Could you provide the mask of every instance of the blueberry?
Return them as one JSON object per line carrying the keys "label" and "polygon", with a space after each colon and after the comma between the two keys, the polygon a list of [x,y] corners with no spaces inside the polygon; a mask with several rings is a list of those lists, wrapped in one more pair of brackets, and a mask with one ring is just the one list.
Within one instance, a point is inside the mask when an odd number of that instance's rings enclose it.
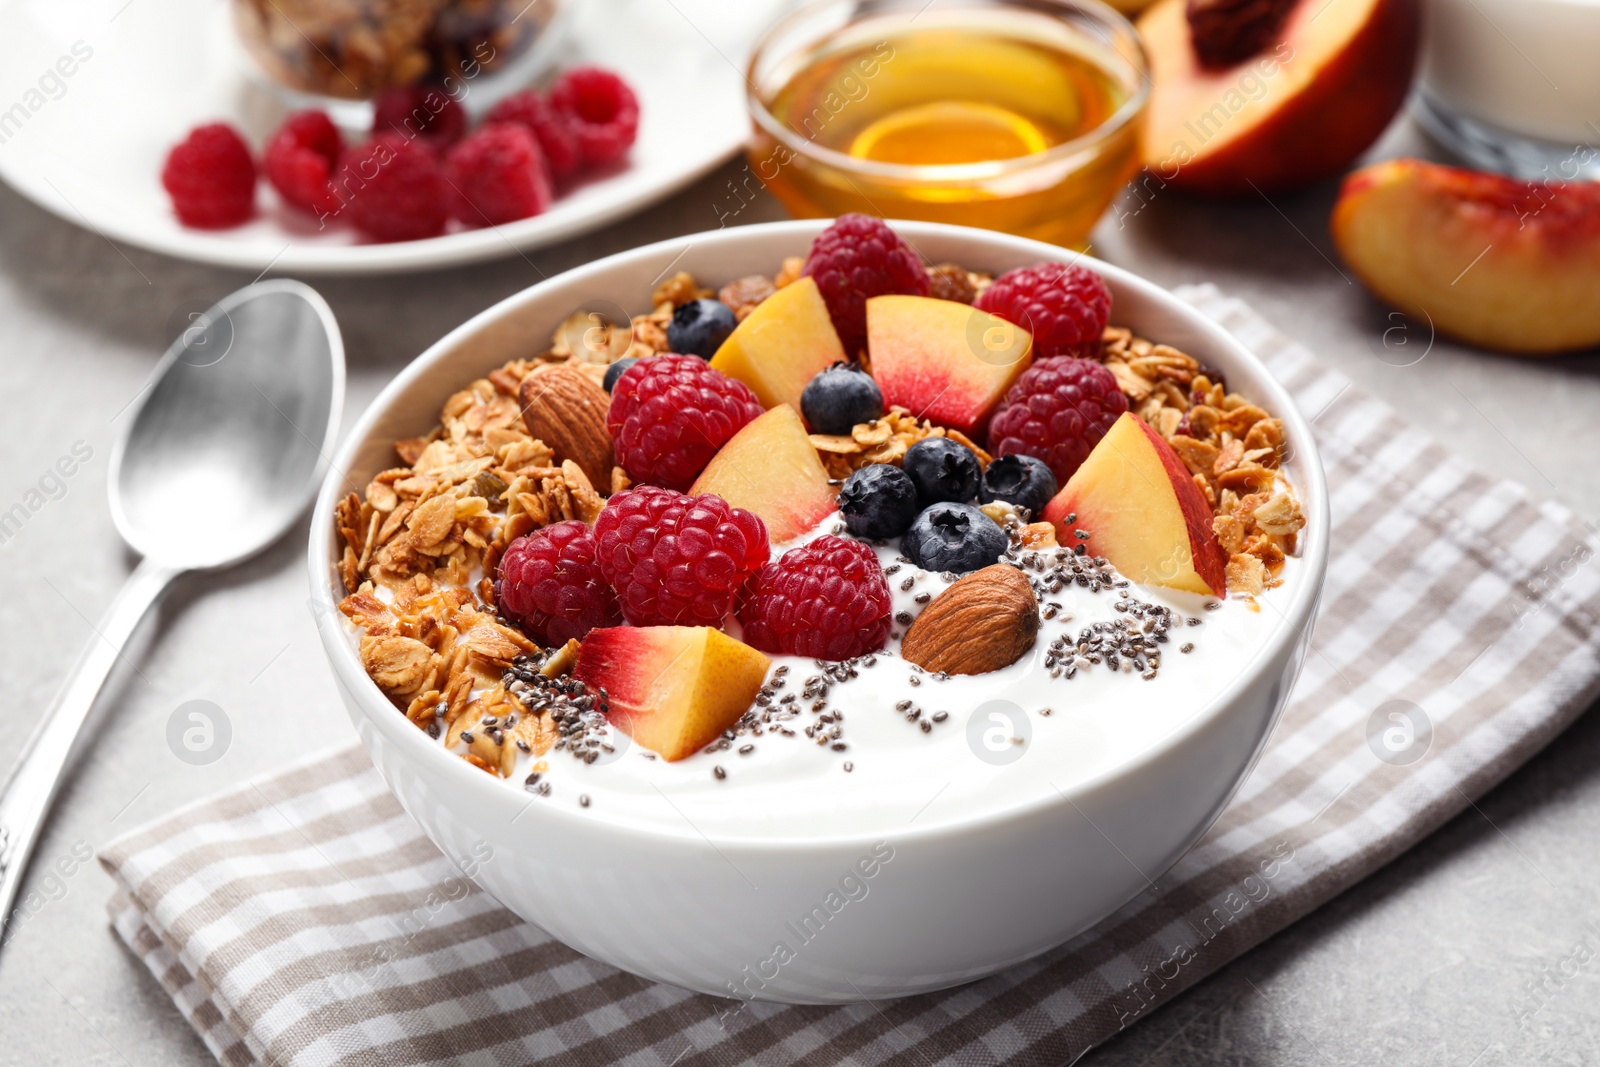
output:
{"label": "blueberry", "polygon": [[902,466],[913,482],[924,506],[946,501],[966,503],[974,499],[979,487],[981,472],[977,457],[970,449],[946,437],[928,437],[914,444],[903,457]]}
{"label": "blueberry", "polygon": [[839,507],[849,532],[859,538],[874,540],[896,537],[905,532],[917,515],[920,507],[916,490],[909,477],[901,468],[888,464],[872,464],[856,471],[847,479],[839,493]]}
{"label": "blueberry", "polygon": [[1032,516],[1038,516],[1058,491],[1058,482],[1048,465],[1036,457],[1017,454],[994,459],[984,472],[978,494],[980,504],[1000,500],[1027,509]]}
{"label": "blueberry", "polygon": [[801,412],[813,433],[836,435],[849,434],[855,425],[875,421],[884,415],[882,393],[875,381],[858,364],[839,362],[817,374],[806,384],[800,399]]}
{"label": "blueberry", "polygon": [[615,361],[608,366],[603,379],[603,388],[608,393],[612,392],[617,381],[627,369],[639,361],[634,356]]}
{"label": "blueberry", "polygon": [[691,354],[709,360],[738,324],[734,311],[717,299],[700,299],[681,304],[676,307],[667,330],[668,343],[671,351],[678,354]]}
{"label": "blueberry", "polygon": [[966,573],[996,563],[1009,544],[1008,536],[993,521],[974,506],[962,503],[942,502],[929,506],[920,513],[902,538],[901,551],[916,565],[928,571]]}

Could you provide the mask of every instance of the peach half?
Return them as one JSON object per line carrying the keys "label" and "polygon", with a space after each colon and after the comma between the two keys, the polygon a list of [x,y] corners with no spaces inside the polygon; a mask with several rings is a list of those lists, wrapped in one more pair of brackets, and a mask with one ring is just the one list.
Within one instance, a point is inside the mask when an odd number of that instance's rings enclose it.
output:
{"label": "peach half", "polygon": [[774,544],[788,541],[810,530],[836,509],[836,493],[796,410],[786,404],[774,407],[746,425],[720,449],[690,489],[691,496],[711,492],[735,506],[752,512],[762,519]]}
{"label": "peach half", "polygon": [[1084,544],[1091,555],[1102,556],[1132,582],[1170,587],[1197,594],[1225,596],[1227,559],[1213,531],[1213,513],[1181,459],[1164,439],[1133,413],[1123,413],[1043,512],[1043,519],[1055,525],[1060,545]]}
{"label": "peach half", "polygon": [[886,405],[903,407],[916,416],[972,436],[980,433],[1009,387],[1031,362],[1032,340],[1029,332],[992,314],[958,302],[920,296],[886,295],[867,300],[867,332],[871,371],[882,392]]}
{"label": "peach half", "polygon": [[1494,350],[1539,355],[1600,345],[1600,183],[1527,182],[1410,159],[1380,162],[1353,173],[1346,180],[1330,221],[1333,238],[1346,263],[1379,298],[1445,334]]}
{"label": "peach half", "polygon": [[620,626],[594,630],[584,639],[573,675],[592,690],[606,689],[609,721],[635,741],[671,763],[698,752],[736,722],[752,704],[766,676],[771,661],[759,651],[710,627],[653,626],[645,627]]}
{"label": "peach half", "polygon": [[1137,22],[1150,58],[1152,89],[1143,139],[1147,182],[1219,195],[1254,195],[1304,186],[1340,171],[1376,140],[1404,102],[1415,69],[1420,37],[1419,0],[1298,0],[1273,39],[1258,54],[1224,70],[1207,69],[1197,57],[1184,0],[1159,0]]}

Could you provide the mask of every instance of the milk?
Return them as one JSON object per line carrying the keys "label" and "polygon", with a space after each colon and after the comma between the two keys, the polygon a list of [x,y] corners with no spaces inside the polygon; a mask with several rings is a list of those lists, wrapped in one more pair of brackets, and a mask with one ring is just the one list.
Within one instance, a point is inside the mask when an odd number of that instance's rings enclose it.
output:
{"label": "milk", "polygon": [[[1577,159],[1591,160],[1596,154],[1581,152],[1584,146],[1600,145],[1600,0],[1425,0],[1425,40],[1421,75],[1423,95],[1421,117],[1436,133],[1452,119],[1467,119],[1455,133],[1471,140],[1487,137],[1489,144],[1476,146],[1492,155],[1496,141],[1504,141],[1512,162],[1529,170],[1525,140],[1546,142],[1543,162],[1552,168],[1549,177],[1576,177]],[[1446,131],[1445,140],[1476,160],[1472,145],[1463,145]],[[1567,156],[1570,173],[1558,173]]]}

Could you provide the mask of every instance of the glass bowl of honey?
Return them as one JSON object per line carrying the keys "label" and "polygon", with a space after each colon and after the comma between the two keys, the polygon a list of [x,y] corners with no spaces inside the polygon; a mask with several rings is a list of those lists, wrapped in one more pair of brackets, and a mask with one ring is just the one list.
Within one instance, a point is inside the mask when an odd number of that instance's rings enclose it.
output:
{"label": "glass bowl of honey", "polygon": [[1141,165],[1139,135],[1149,93],[1148,66],[1140,39],[1129,21],[1099,0],[818,0],[793,12],[767,32],[750,59],[747,98],[755,129],[749,152],[750,171],[797,217],[827,217],[849,212],[977,226],[1082,248],[1095,222]]}

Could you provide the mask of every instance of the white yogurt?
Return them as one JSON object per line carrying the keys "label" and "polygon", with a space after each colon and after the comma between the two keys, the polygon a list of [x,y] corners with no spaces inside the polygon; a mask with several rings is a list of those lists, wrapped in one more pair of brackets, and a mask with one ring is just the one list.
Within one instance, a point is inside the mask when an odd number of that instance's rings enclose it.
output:
{"label": "white yogurt", "polygon": [[[1202,622],[1172,626],[1155,678],[1109,670],[1103,662],[1053,680],[1045,661],[1049,643],[1061,634],[1120,617],[1113,605],[1126,593],[1069,586],[1041,601],[1063,606],[1058,617],[1043,622],[1034,649],[1015,664],[988,674],[938,680],[898,658],[899,636],[855,679],[830,688],[829,712],[843,711],[843,752],[818,744],[802,731],[818,717],[798,695],[806,678],[819,672],[814,660],[774,655],[772,670],[788,665],[785,693],[796,693],[793,738],[768,729],[761,737],[741,737],[724,751],[706,750],[673,764],[651,757],[618,731],[609,731],[618,753],[592,765],[555,750],[541,757],[551,792],[536,802],[575,807],[587,796],[585,815],[645,827],[722,837],[799,838],[837,832],[875,833],[965,819],[978,807],[993,811],[1037,801],[1134,758],[1177,730],[1228,687],[1250,664],[1282,623],[1275,605],[1292,597],[1298,571],[1292,558],[1281,573],[1285,583],[1256,599],[1217,600],[1157,587],[1131,586],[1133,596]],[[904,562],[890,580],[895,612],[919,613],[918,592],[939,593],[949,583]],[[909,698],[925,719],[943,711],[947,717],[927,733],[894,707]],[[536,760],[524,755],[507,787],[518,788]],[[774,555],[834,528],[832,517],[804,539],[774,548]],[[893,566],[898,548],[876,548],[885,566]],[[910,576],[919,576],[908,592],[900,586]]]}

